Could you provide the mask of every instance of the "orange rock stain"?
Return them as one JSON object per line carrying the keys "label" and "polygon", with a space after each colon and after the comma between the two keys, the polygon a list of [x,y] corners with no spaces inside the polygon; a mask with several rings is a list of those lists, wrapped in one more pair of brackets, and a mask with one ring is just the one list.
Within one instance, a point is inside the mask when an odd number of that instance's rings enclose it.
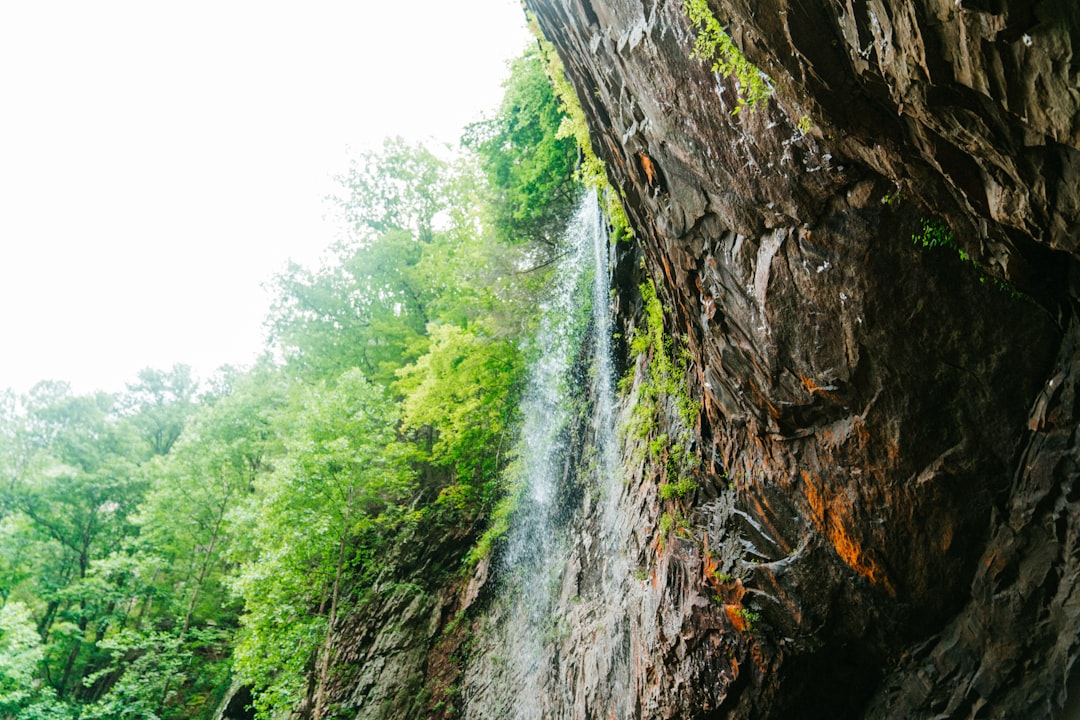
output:
{"label": "orange rock stain", "polygon": [[803,469],[804,492],[812,512],[812,517],[820,532],[826,536],[843,562],[870,582],[883,588],[891,595],[895,596],[896,592],[885,571],[872,556],[865,552],[857,540],[848,533],[841,520],[847,513],[839,502],[834,501],[830,503],[821,491],[809,472]]}

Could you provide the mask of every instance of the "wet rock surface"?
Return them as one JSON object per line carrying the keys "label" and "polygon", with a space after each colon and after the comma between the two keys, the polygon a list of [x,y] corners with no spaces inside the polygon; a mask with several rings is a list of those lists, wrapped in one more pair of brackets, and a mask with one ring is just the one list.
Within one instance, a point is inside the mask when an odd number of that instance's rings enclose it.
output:
{"label": "wet rock surface", "polygon": [[[345,717],[361,719],[420,717],[436,719],[454,716],[453,693],[460,680],[461,667],[458,658],[467,636],[467,623],[454,622],[457,613],[477,600],[477,584],[457,571],[466,552],[476,540],[477,532],[464,530],[450,533],[439,522],[423,523],[387,553],[387,569],[371,586],[352,589],[363,598],[352,611],[340,617],[335,627],[328,678],[323,688],[326,704],[321,717]],[[309,680],[307,701],[296,711],[296,718],[313,718],[318,681],[313,673]],[[482,573],[476,573],[480,587],[486,579]]]}
{"label": "wet rock surface", "polygon": [[[690,56],[695,38],[678,2],[616,0],[529,1],[546,35],[557,47],[589,119],[595,148],[622,192],[648,269],[667,308],[666,327],[690,351],[690,392],[703,408],[693,442],[702,469],[692,496],[663,500],[657,494],[657,468],[632,466],[613,524],[583,514],[567,579],[591,577],[601,559],[587,549],[616,541],[631,570],[604,592],[577,585],[562,592],[571,626],[555,639],[548,671],[558,679],[547,717],[1049,717],[1061,706],[1080,643],[1080,488],[1077,483],[1076,255],[1080,183],[1079,61],[1073,57],[1080,21],[1074,4],[1043,2],[810,2],[717,0],[709,7],[777,87],[768,105],[734,114],[736,87]],[[923,248],[915,242],[929,219],[951,229],[948,247]],[[682,531],[659,544],[663,513],[684,518]],[[629,673],[628,693],[615,698],[610,675],[616,667]],[[741,609],[761,616],[749,629]]]}

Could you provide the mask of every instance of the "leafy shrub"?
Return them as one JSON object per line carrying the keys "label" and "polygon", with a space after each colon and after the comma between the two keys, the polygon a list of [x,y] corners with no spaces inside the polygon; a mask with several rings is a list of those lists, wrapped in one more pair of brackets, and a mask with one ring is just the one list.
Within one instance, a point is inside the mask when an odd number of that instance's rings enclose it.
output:
{"label": "leafy shrub", "polygon": [[737,113],[745,107],[753,108],[768,99],[772,92],[772,86],[767,76],[746,59],[708,6],[707,0],[684,0],[683,7],[685,14],[697,30],[694,49],[690,57],[712,63],[712,70],[727,77],[734,76],[738,84],[738,105],[732,113]]}
{"label": "leafy shrub", "polygon": [[697,486],[695,482],[692,478],[682,477],[677,481],[664,484],[660,486],[660,494],[663,499],[671,499],[685,497],[694,490]]}
{"label": "leafy shrub", "polygon": [[913,235],[912,239],[915,244],[927,249],[943,247],[951,249],[957,252],[963,261],[969,261],[969,256],[960,249],[956,242],[950,227],[945,221],[939,218],[922,218],[922,229]]}

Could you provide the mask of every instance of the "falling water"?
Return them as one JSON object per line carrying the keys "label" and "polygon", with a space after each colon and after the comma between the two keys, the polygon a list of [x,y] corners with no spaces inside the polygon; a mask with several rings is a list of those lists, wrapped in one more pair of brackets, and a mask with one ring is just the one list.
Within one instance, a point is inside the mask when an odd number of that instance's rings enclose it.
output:
{"label": "falling water", "polygon": [[[610,310],[609,254],[606,227],[594,195],[586,198],[567,229],[566,255],[560,263],[549,299],[542,306],[534,362],[522,407],[523,425],[515,472],[521,483],[520,500],[497,568],[500,588],[491,624],[477,644],[476,655],[467,674],[472,680],[465,697],[467,718],[549,718],[558,642],[570,631],[563,610],[572,521],[582,513],[582,497],[613,498],[621,487],[615,430],[614,371],[611,355],[612,325]],[[615,510],[613,501],[604,503],[603,515]]]}
{"label": "falling water", "polygon": [[[593,234],[594,277],[592,290],[593,356],[595,403],[593,414],[595,443],[600,455],[599,470],[606,490],[610,491],[622,483],[611,484],[617,479],[619,465],[618,446],[616,438],[614,370],[612,348],[612,339],[614,335],[611,307],[611,281],[610,268],[614,267],[613,248],[609,246],[605,224],[598,205],[594,203]],[[614,496],[608,491],[609,500]]]}
{"label": "falling water", "polygon": [[574,408],[574,398],[580,394],[582,379],[574,372],[588,320],[588,300],[581,297],[594,268],[592,257],[595,229],[596,202],[588,199],[582,203],[566,232],[566,253],[559,264],[549,296],[538,308],[541,316],[532,354],[534,358],[525,395],[521,407],[523,422],[516,464],[510,471],[523,484],[523,492],[501,561],[503,572],[516,573],[551,554],[558,490],[570,448],[569,428]]}

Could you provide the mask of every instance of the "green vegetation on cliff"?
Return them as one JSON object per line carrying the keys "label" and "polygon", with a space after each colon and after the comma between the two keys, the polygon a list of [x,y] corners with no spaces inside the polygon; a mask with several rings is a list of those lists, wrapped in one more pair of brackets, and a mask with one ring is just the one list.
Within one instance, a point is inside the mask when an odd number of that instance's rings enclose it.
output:
{"label": "green vegetation on cliff", "polygon": [[[640,286],[643,304],[642,326],[636,329],[630,343],[630,352],[645,359],[644,377],[637,387],[638,397],[624,431],[660,470],[660,496],[666,500],[675,500],[689,495],[697,486],[695,471],[697,461],[689,449],[698,418],[699,406],[688,396],[686,376],[687,359],[674,338],[665,332],[663,324],[664,309],[652,280]],[[634,369],[623,381],[623,389],[633,385]],[[661,425],[664,416],[672,417],[667,427]],[[667,404],[674,412],[664,413]]]}
{"label": "green vegetation on cliff", "polygon": [[[462,569],[461,560],[498,516],[509,437],[515,430],[523,367],[522,340],[531,331],[534,305],[579,192],[574,141],[557,133],[565,118],[534,50],[514,63],[502,107],[493,118],[473,126],[453,161],[397,139],[358,159],[341,178],[337,206],[346,232],[331,261],[318,269],[291,265],[275,278],[267,357],[249,370],[226,369],[202,386],[180,365],[169,371],[146,371],[122,394],[75,395],[64,383],[41,383],[25,396],[0,396],[0,719],[210,718],[234,678],[253,688],[259,717],[275,717],[299,708],[319,716],[333,715],[324,688],[333,681],[334,629],[349,612],[388,593],[425,592]],[[416,573],[398,565],[429,538],[455,537],[457,563]]]}
{"label": "green vegetation on cliff", "polygon": [[753,108],[768,99],[772,92],[772,87],[767,77],[743,55],[710,8],[705,0],[683,0],[683,7],[685,14],[695,28],[696,35],[692,57],[710,63],[712,70],[726,77],[734,77],[738,84],[737,106],[732,113],[738,113],[745,107]]}

